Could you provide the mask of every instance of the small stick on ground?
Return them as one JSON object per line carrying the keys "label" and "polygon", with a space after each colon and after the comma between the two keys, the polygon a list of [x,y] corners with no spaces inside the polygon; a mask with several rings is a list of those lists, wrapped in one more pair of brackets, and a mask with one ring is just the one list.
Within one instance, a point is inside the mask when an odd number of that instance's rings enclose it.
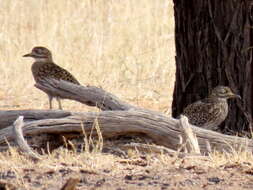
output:
{"label": "small stick on ground", "polygon": [[137,148],[139,150],[144,151],[148,151],[156,153],[162,153],[167,154],[171,156],[177,156],[179,158],[199,157],[203,157],[204,158],[206,156],[202,156],[199,154],[192,154],[180,152],[173,150],[172,149],[157,145],[153,145],[137,143],[129,143],[131,144],[127,144],[120,147],[123,148]]}
{"label": "small stick on ground", "polygon": [[75,190],[75,188],[77,184],[79,181],[79,179],[77,178],[69,178],[62,188],[60,189],[63,190]]}
{"label": "small stick on ground", "polygon": [[24,127],[24,123],[23,121],[24,117],[23,116],[19,116],[15,122],[14,121],[13,128],[13,132],[15,140],[21,152],[33,159],[35,160],[39,160],[42,158],[34,152],[32,150],[25,139],[24,138],[22,130],[23,125]]}
{"label": "small stick on ground", "polygon": [[4,181],[0,181],[0,190],[17,190],[17,188],[13,185],[10,183]]}

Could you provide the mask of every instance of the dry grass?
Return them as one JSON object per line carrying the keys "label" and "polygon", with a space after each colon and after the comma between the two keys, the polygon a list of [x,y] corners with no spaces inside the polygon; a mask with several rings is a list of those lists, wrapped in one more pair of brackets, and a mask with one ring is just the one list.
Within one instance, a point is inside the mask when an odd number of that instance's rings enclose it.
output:
{"label": "dry grass", "polygon": [[[71,71],[81,83],[100,86],[124,99],[145,107],[151,107],[158,110],[164,110],[170,106],[174,82],[175,67],[174,62],[175,51],[174,44],[174,26],[172,2],[164,0],[151,1],[145,0],[136,1],[132,0],[120,1],[91,0],[79,1],[62,0],[48,1],[41,0],[35,1],[26,0],[22,1],[2,1],[0,8],[1,13],[0,20],[1,25],[0,42],[0,51],[1,93],[2,105],[9,107],[18,106],[22,108],[47,108],[47,97],[41,92],[33,87],[34,82],[30,70],[32,60],[22,58],[22,55],[30,51],[33,46],[42,45],[48,47],[52,52],[56,63]],[[79,104],[67,102],[63,106],[73,109],[83,109]]]}
{"label": "dry grass", "polygon": [[[173,189],[200,189],[209,185],[214,187],[210,189],[245,189],[241,187],[248,186],[250,190],[252,186],[253,159],[251,154],[242,153],[239,158],[237,154],[221,154],[215,153],[205,159],[194,159],[196,158],[181,159],[162,154],[153,154],[151,153],[144,155],[137,152],[131,152],[126,159],[115,156],[111,154],[103,154],[99,152],[87,153],[89,152],[76,153],[70,150],[64,149],[59,149],[48,155],[43,155],[43,160],[36,163],[32,162],[25,157],[21,155],[14,149],[10,149],[10,151],[4,153],[0,153],[0,177],[19,187],[19,189],[58,189],[71,177],[80,179],[79,188],[92,189],[141,189],[145,190],[152,189],[164,189],[164,184],[168,184]],[[210,183],[212,179],[217,179],[222,181],[220,182]],[[105,184],[102,183],[101,188],[96,184],[105,181]],[[189,187],[185,188],[185,183]]]}

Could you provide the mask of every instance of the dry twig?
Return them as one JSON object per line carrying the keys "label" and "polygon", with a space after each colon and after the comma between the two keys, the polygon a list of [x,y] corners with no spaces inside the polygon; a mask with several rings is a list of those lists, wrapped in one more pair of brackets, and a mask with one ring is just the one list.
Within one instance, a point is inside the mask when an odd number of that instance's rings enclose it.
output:
{"label": "dry twig", "polygon": [[79,179],[77,178],[69,178],[62,188],[60,189],[63,190],[75,190],[76,188],[76,186],[79,181]]}

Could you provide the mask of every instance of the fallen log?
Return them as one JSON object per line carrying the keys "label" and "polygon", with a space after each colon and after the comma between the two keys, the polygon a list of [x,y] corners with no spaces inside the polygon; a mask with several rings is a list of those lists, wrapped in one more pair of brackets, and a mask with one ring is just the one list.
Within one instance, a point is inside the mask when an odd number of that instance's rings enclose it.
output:
{"label": "fallen log", "polygon": [[100,88],[93,86],[87,86],[77,85],[62,80],[48,79],[44,79],[46,80],[41,80],[40,83],[35,84],[35,88],[36,87],[43,91],[47,93],[52,93],[59,96],[63,98],[74,100],[87,105],[90,106],[95,106],[104,111],[107,110],[121,110],[138,109],[142,109],[135,106],[129,104],[121,100],[112,94]]}
{"label": "fallen log", "polygon": [[9,110],[7,111],[0,111],[0,129],[2,129],[8,126],[12,125],[19,116],[24,116],[24,120],[27,121],[34,121],[44,119],[50,119],[50,118],[54,119],[59,118],[63,118],[71,115],[71,112],[69,111],[57,110]]}
{"label": "fallen log", "polygon": [[[12,127],[9,124],[14,122],[18,116],[23,115],[24,119],[23,134],[32,136],[39,134],[57,134],[78,132],[82,134],[84,129],[86,134],[90,134],[94,126],[94,122],[98,124],[104,138],[114,137],[120,135],[125,135],[134,133],[143,134],[150,137],[158,144],[177,151],[187,139],[182,140],[182,138],[189,138],[194,135],[183,134],[179,124],[185,123],[161,113],[136,107],[118,99],[117,97],[99,88],[93,87],[86,87],[72,84],[67,82],[50,79],[35,85],[45,91],[52,91],[62,97],[78,101],[88,105],[95,105],[103,111],[99,112],[85,112],[81,113],[52,110],[48,111],[40,111],[36,110],[4,111],[0,112],[1,116],[0,120],[9,125],[0,130],[0,144],[4,144],[7,138],[8,141],[14,140],[15,136],[12,131]],[[189,124],[192,129],[192,133],[196,135],[201,153],[207,153],[211,150],[226,151],[230,151],[234,149],[244,149],[251,152],[253,147],[253,141],[246,138],[225,135],[212,131],[196,127]],[[194,152],[198,152],[198,148],[191,148]],[[112,111],[105,111],[107,110],[114,110]]]}
{"label": "fallen log", "polygon": [[[130,111],[109,111],[97,112],[77,113],[64,118],[52,119],[44,119],[36,121],[25,122],[23,128],[23,133],[26,135],[34,135],[46,133],[51,134],[71,133],[74,132],[82,133],[82,125],[87,135],[89,135],[94,126],[94,122],[97,122],[99,126],[104,138],[107,138],[134,133],[143,134],[150,137],[158,144],[176,150],[181,147],[180,138],[182,133],[179,127],[179,120],[171,118],[162,114],[153,115],[155,113],[147,111],[132,110]],[[208,141],[212,149],[212,150],[225,151],[231,151],[234,149],[242,148],[252,152],[253,141],[245,138],[225,135],[212,131],[192,126],[191,126],[194,133],[196,134],[201,152],[204,153],[209,152],[206,141]],[[9,141],[14,139],[14,136],[12,132],[12,126],[0,130],[0,144],[5,143],[6,139]]]}

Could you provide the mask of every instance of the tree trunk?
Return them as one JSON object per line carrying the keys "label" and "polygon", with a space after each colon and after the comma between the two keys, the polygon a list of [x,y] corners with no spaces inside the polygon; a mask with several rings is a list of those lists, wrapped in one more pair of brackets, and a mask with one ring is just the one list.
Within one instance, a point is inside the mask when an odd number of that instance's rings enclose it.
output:
{"label": "tree trunk", "polygon": [[231,87],[231,89],[242,97],[242,101],[234,100],[229,100],[229,113],[227,118],[220,127],[225,131],[230,130],[235,132],[250,131],[252,120],[252,80],[252,50],[250,47],[253,43],[252,33],[253,19],[252,1],[242,0],[233,1],[229,0],[219,1],[221,0],[174,0],[175,21],[176,55],[176,77],[175,88],[173,96],[172,113],[173,117],[177,117],[187,105],[206,96],[212,88],[218,85],[225,85]]}

